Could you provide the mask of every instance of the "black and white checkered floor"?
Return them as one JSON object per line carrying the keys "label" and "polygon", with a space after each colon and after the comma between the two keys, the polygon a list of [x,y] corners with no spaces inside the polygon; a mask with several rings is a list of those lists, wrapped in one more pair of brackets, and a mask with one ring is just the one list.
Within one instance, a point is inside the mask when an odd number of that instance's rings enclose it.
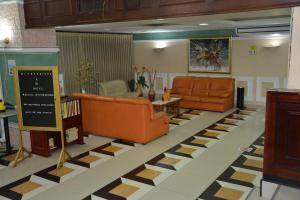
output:
{"label": "black and white checkered floor", "polygon": [[[261,174],[263,144],[261,144],[262,136],[264,111],[248,109],[238,113],[234,111],[223,113],[207,112],[203,115],[194,111],[173,118],[177,120],[189,120],[166,135],[146,145],[140,145],[119,140],[114,140],[85,152],[80,153],[58,170],[54,166],[35,171],[28,175],[16,179],[10,183],[1,183],[0,194],[0,199],[107,199],[226,199],[229,194],[232,199],[245,199],[253,188],[259,185]],[[240,147],[252,147],[250,152],[241,152]],[[10,172],[10,168],[4,171]],[[20,171],[23,166],[19,166]]]}

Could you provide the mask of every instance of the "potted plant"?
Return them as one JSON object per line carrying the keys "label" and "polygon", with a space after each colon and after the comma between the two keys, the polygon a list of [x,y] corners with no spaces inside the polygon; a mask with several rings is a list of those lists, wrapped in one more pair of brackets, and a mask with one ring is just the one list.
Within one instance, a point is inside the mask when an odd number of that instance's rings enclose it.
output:
{"label": "potted plant", "polygon": [[86,91],[86,87],[95,83],[95,70],[91,63],[88,61],[84,61],[80,63],[79,69],[77,73],[77,80],[79,81],[80,85],[80,91],[83,93],[87,92]]}

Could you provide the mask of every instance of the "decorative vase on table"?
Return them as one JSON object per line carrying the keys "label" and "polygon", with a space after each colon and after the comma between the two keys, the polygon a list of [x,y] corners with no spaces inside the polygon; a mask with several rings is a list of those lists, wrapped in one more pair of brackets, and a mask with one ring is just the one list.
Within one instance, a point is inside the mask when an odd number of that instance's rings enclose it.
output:
{"label": "decorative vase on table", "polygon": [[81,88],[80,91],[83,95],[84,94],[86,93],[86,90],[83,88]]}
{"label": "decorative vase on table", "polygon": [[150,88],[148,94],[148,98],[150,101],[154,101],[155,99],[155,94],[154,85],[152,84],[150,84]]}
{"label": "decorative vase on table", "polygon": [[142,84],[137,84],[136,93],[137,91],[137,96],[139,97],[143,97],[143,88]]}
{"label": "decorative vase on table", "polygon": [[169,101],[170,99],[171,90],[166,88],[164,88],[164,91],[162,99],[164,101]]}

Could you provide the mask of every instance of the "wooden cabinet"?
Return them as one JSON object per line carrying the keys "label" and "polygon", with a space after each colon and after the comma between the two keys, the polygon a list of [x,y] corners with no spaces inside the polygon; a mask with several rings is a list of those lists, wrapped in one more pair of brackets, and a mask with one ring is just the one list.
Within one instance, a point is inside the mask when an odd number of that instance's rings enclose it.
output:
{"label": "wooden cabinet", "polygon": [[91,23],[97,23],[123,21],[150,19],[178,17],[226,13],[249,11],[299,6],[300,4],[300,0],[266,0],[262,1],[230,0],[223,1],[217,0],[24,0],[24,7],[26,22],[26,27],[43,27],[67,25],[71,25]]}
{"label": "wooden cabinet", "polygon": [[42,6],[41,1],[37,0],[28,0],[24,2],[24,11],[25,15],[26,27],[33,27],[46,26],[46,25],[43,19]]}
{"label": "wooden cabinet", "polygon": [[[62,100],[62,121],[64,137],[65,145],[75,143],[80,144],[84,144],[83,138],[82,117],[80,110],[80,100],[72,98],[73,99]],[[32,153],[39,155],[48,157],[52,151],[61,148],[61,132],[39,131],[30,131],[31,145]],[[68,140],[67,131],[73,128],[77,129],[77,138],[73,140]],[[55,148],[51,148],[49,140],[53,141]],[[76,100],[77,104],[72,104],[69,102],[75,102]],[[63,106],[68,102],[69,106]]]}
{"label": "wooden cabinet", "polygon": [[264,167],[263,171],[264,175],[264,179],[282,184],[295,185],[300,186],[300,90],[278,90],[276,91],[269,91],[267,97],[265,137],[264,163]]}

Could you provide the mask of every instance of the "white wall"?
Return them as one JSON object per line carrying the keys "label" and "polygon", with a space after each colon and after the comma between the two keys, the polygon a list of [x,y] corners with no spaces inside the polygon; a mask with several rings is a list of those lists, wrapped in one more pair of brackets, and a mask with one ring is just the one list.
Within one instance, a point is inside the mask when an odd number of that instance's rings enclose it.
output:
{"label": "white wall", "polygon": [[292,33],[290,45],[290,50],[289,69],[288,84],[288,88],[295,89],[300,89],[300,7],[294,7],[292,13]]}

